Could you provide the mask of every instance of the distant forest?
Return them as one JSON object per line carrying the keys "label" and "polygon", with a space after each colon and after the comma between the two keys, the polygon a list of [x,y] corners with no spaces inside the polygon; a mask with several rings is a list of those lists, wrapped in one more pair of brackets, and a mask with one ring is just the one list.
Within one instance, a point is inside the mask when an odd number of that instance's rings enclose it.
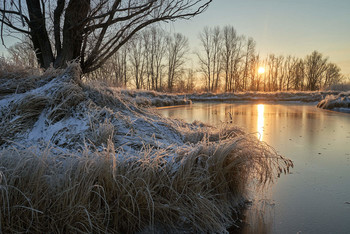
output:
{"label": "distant forest", "polygon": [[[156,26],[152,26],[141,31],[135,35],[115,53],[98,69],[84,75],[84,79],[103,81],[112,86],[171,92],[196,92],[200,91],[217,92],[258,91],[313,91],[327,88],[345,81],[345,77],[341,73],[340,67],[329,61],[327,57],[315,50],[304,58],[271,54],[263,57],[256,52],[256,43],[254,39],[237,33],[233,26],[217,27],[206,27],[198,34],[199,44],[195,52],[189,45],[188,38],[184,35],[177,33],[171,34]],[[9,47],[6,62],[29,67],[38,67],[36,56],[30,40],[28,39]],[[258,72],[260,67],[265,68],[265,73]]]}

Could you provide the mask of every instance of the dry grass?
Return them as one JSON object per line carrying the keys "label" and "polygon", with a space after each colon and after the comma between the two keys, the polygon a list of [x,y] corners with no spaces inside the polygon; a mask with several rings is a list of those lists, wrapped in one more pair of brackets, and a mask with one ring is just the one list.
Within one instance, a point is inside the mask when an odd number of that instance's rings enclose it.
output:
{"label": "dry grass", "polygon": [[0,79],[6,79],[4,78],[10,79],[15,78],[22,79],[22,78],[34,75],[40,75],[40,70],[39,70],[35,68],[31,68],[16,64],[10,62],[5,59],[6,58],[0,57]]}
{"label": "dry grass", "polygon": [[[135,101],[102,85],[81,84],[79,68],[73,64],[64,72],[52,72],[53,77],[45,76],[36,83],[38,87],[28,90],[24,93],[10,95],[0,103],[0,144],[2,148],[0,154],[0,232],[9,233],[21,232],[38,233],[97,233],[176,232],[200,233],[225,232],[227,227],[236,223],[234,214],[238,213],[251,187],[262,188],[282,173],[286,173],[293,165],[291,161],[277,154],[274,150],[251,135],[247,135],[239,129],[228,125],[218,129],[199,123],[188,124],[183,122],[164,118],[136,105]],[[46,148],[39,141],[34,143],[26,138],[34,125],[42,126],[38,132],[44,135],[51,131],[50,142]],[[16,146],[11,141],[20,141],[24,146]],[[55,143],[64,139],[62,144]]]}
{"label": "dry grass", "polygon": [[330,95],[326,96],[326,98],[319,102],[317,105],[318,108],[326,109],[330,109],[331,110],[337,108],[350,108],[350,91],[346,92],[339,93],[338,95]]}
{"label": "dry grass", "polygon": [[[54,123],[73,113],[73,109],[86,98],[76,79],[69,78],[65,78],[61,71],[55,71],[49,69],[46,73],[39,77],[32,77],[20,79],[16,78],[9,79],[6,83],[0,86],[0,93],[2,88],[7,87],[7,84],[12,83],[19,87],[23,87],[21,92],[10,92],[9,89],[7,94],[13,94],[13,98],[8,98],[7,106],[2,106],[0,109],[0,145],[4,143],[5,141],[10,140],[18,133],[22,133],[33,127],[34,123],[38,120],[39,116],[46,110],[48,111],[47,118],[51,123]],[[58,84],[41,91],[33,92],[37,89],[39,89],[57,77],[60,79]],[[27,86],[27,81],[30,81],[32,85]],[[70,70],[75,69],[71,67]]]}
{"label": "dry grass", "polygon": [[46,96],[39,95],[27,94],[21,98],[13,101],[8,108],[4,108],[0,109],[0,115],[1,119],[0,126],[0,146],[6,139],[10,140],[17,133],[25,131],[29,128],[31,128],[38,118],[44,109],[50,102],[50,98]]}
{"label": "dry grass", "polygon": [[[268,146],[248,137],[229,139],[216,143],[202,141],[192,148],[178,149],[177,156],[169,161],[169,152],[165,150],[155,151],[145,147],[137,157],[115,157],[115,154],[121,156],[122,152],[115,151],[111,142],[103,151],[93,151],[86,148],[79,153],[66,154],[53,148],[41,150],[34,148],[19,150],[14,148],[1,151],[0,156],[1,179],[0,214],[0,227],[3,232],[55,232],[132,233],[147,230],[155,230],[160,227],[173,231],[204,232],[224,232],[228,225],[235,224],[232,215],[244,201],[249,180],[253,178],[260,185],[264,185],[284,170],[292,166],[291,162],[273,153]],[[253,142],[258,147],[250,147]]]}
{"label": "dry grass", "polygon": [[59,70],[51,68],[47,69],[44,73],[41,69],[35,68],[30,68],[10,63],[1,58],[0,59],[0,98],[1,98],[7,95],[24,93],[28,91],[39,87],[44,84],[48,82],[55,77],[61,74],[63,70]]}
{"label": "dry grass", "polygon": [[106,146],[108,142],[108,140],[112,140],[114,135],[115,127],[111,122],[110,118],[108,118],[108,117],[103,120],[102,121],[96,118],[96,116],[102,116],[100,112],[97,115],[90,117],[90,129],[89,133],[87,137],[89,141],[91,141],[92,144],[96,146],[100,146],[102,145]]}
{"label": "dry grass", "polygon": [[71,109],[79,105],[79,103],[80,103],[85,100],[85,96],[82,90],[82,88],[75,83],[73,82],[66,82],[68,83],[63,83],[61,87],[60,87],[51,94],[51,100],[52,98],[50,112],[48,115],[48,119],[50,119],[53,123],[58,121],[65,117],[70,113],[72,112]]}
{"label": "dry grass", "polygon": [[154,91],[138,90],[130,90],[117,88],[113,88],[113,91],[121,94],[124,98],[128,97],[139,106],[144,107],[154,106],[159,107],[165,106],[182,105],[187,105],[192,103],[192,101],[183,96],[175,94],[163,93]]}

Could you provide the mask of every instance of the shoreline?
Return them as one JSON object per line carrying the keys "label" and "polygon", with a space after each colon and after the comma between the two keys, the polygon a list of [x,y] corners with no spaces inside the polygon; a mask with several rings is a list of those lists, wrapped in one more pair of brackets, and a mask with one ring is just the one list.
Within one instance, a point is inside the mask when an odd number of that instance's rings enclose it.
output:
{"label": "shoreline", "polygon": [[[63,71],[39,77],[24,77],[6,82],[10,87],[0,87],[7,90],[10,94],[0,97],[0,180],[2,195],[0,201],[4,205],[0,217],[2,232],[102,232],[125,233],[160,230],[198,232],[226,232],[227,228],[235,224],[232,214],[240,210],[250,191],[251,181],[259,181],[255,189],[264,187],[273,182],[282,174],[288,174],[293,165],[292,161],[276,153],[272,147],[232,125],[221,128],[216,128],[199,122],[189,123],[164,117],[137,103],[134,98],[115,91],[101,84],[87,84],[81,82],[79,65],[73,64]],[[22,87],[24,83],[30,84],[17,93],[17,85]]]}

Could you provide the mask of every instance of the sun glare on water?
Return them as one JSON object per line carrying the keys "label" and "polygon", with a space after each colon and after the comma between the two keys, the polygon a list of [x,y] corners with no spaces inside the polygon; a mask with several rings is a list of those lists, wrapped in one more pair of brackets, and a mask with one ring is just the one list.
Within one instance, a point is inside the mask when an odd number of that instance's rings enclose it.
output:
{"label": "sun glare on water", "polygon": [[257,130],[257,134],[260,141],[264,140],[263,139],[264,127],[264,105],[262,104],[260,104],[257,106],[258,110],[258,115]]}
{"label": "sun glare on water", "polygon": [[259,67],[258,72],[260,74],[266,73],[265,72],[265,68],[264,67]]}

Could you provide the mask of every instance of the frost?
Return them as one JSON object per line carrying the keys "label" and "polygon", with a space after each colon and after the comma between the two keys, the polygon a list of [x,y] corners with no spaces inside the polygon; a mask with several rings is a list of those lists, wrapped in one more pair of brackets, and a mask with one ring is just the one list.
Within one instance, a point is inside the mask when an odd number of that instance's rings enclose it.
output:
{"label": "frost", "polygon": [[318,102],[324,98],[328,95],[335,95],[339,94],[339,91],[284,91],[280,92],[244,92],[230,93],[216,94],[212,93],[194,94],[190,94],[186,96],[193,101],[286,101],[291,102],[289,101],[296,102]]}
{"label": "frost", "polygon": [[[27,90],[2,96],[0,102],[0,164],[3,189],[11,218],[40,232],[60,231],[61,225],[67,225],[67,220],[85,225],[94,225],[96,232],[108,230],[112,227],[121,230],[127,225],[136,225],[134,230],[147,230],[148,224],[153,231],[156,225],[163,225],[175,232],[182,229],[195,232],[226,232],[227,227],[235,223],[231,216],[246,201],[251,180],[258,181],[261,187],[273,181],[282,173],[287,173],[293,165],[291,161],[276,153],[271,147],[236,127],[228,124],[219,129],[197,122],[191,124],[178,120],[165,118],[146,106],[150,104],[165,102],[173,105],[179,100],[188,100],[180,96],[159,94],[154,92],[138,92],[113,89],[100,84],[87,84],[80,80],[79,65],[72,64],[64,73],[38,81]],[[34,214],[40,222],[28,219],[35,211],[46,211]],[[48,220],[55,220],[54,230],[48,229]],[[82,215],[75,215],[81,207],[84,209]],[[129,217],[129,221],[120,220],[120,217]],[[22,203],[30,199],[31,203]],[[23,80],[17,79],[18,85]],[[21,198],[25,194],[27,199]]]}
{"label": "frost", "polygon": [[317,104],[317,107],[324,109],[334,110],[337,111],[350,113],[350,91],[347,92],[342,92],[337,95],[329,95],[327,96]]}

